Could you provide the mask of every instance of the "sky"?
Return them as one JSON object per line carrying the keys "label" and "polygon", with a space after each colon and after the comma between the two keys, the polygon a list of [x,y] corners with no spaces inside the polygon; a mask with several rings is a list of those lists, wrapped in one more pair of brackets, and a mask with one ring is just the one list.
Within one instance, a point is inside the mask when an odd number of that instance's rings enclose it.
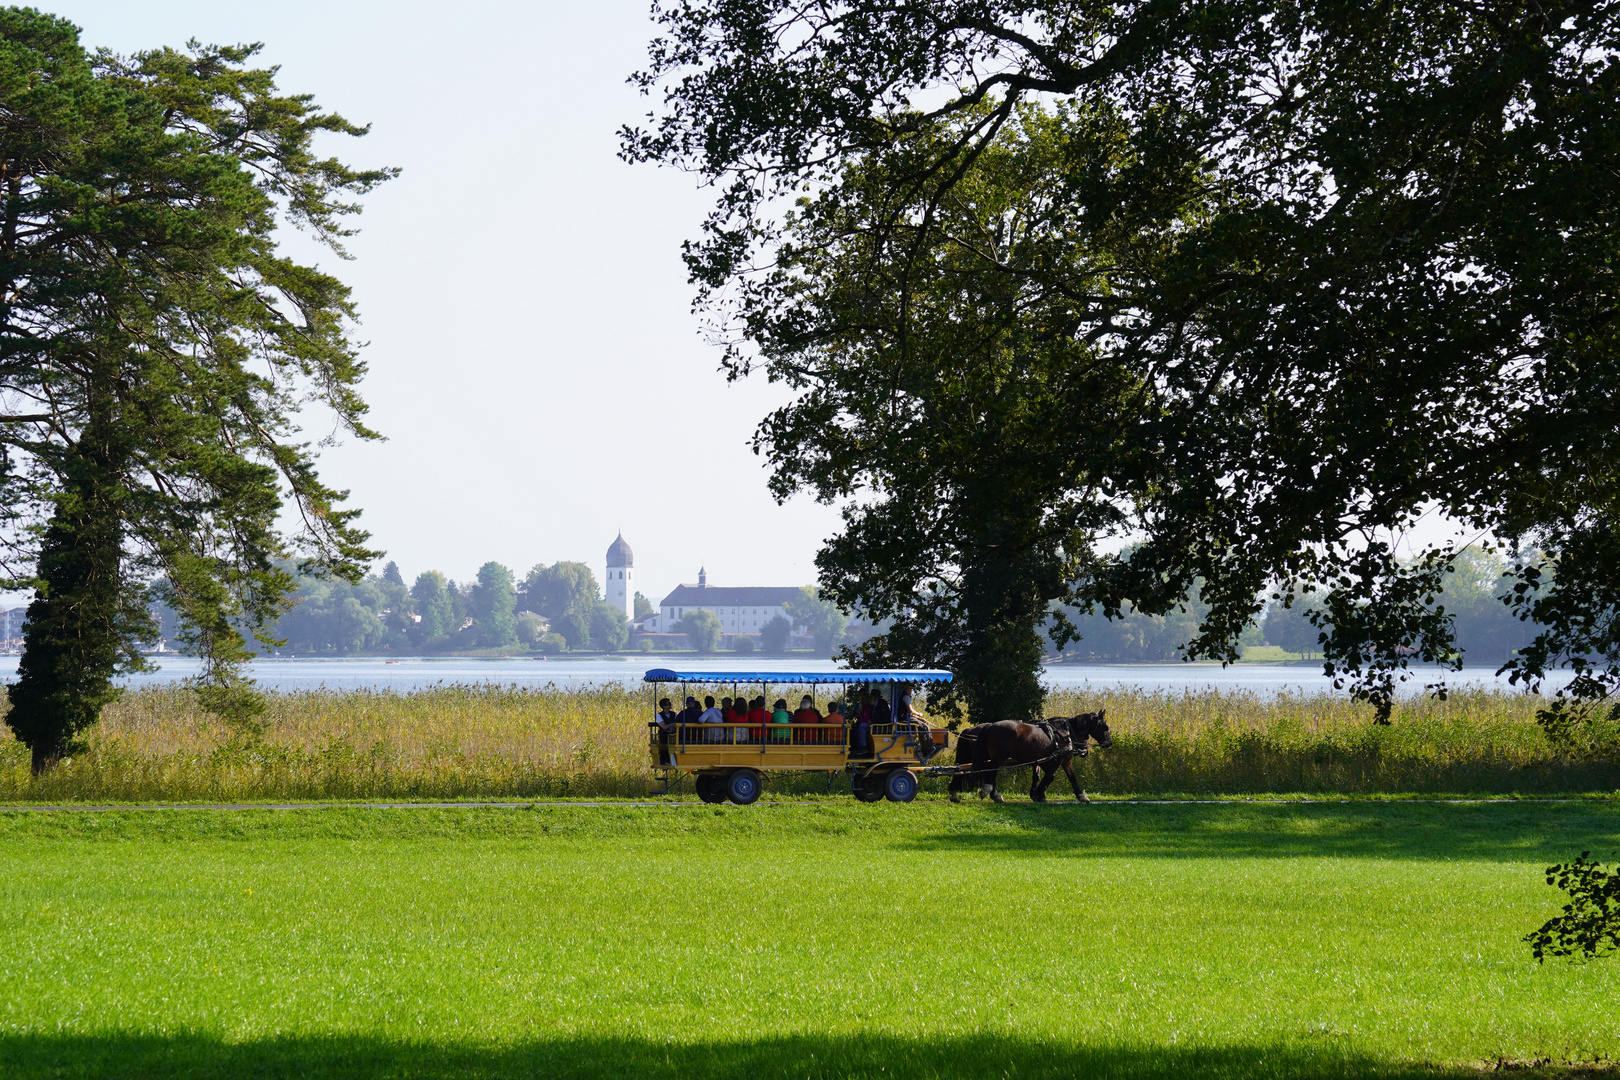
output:
{"label": "sky", "polygon": [[679,254],[682,240],[696,236],[711,197],[689,174],[617,160],[617,129],[644,116],[650,103],[624,81],[640,65],[653,30],[647,0],[434,3],[282,0],[259,4],[154,0],[33,0],[81,26],[83,44],[125,52],[168,44],[262,42],[261,64],[281,66],[278,85],[373,129],[361,140],[334,137],[321,148],[357,166],[398,165],[403,173],[367,196],[348,264],[308,244],[288,246],[349,282],[361,311],[369,421],[388,441],[339,445],[323,452],[323,476],[364,510],[363,523],[409,579],[429,568],[465,581],[492,558],[523,574],[536,563],[580,559],[602,576],[605,551],[620,529],[634,550],[638,586],[655,600],[706,565],[714,585],[798,585],[814,581],[814,553],[837,526],[837,512],[802,495],[779,507],[766,490],[766,472],[747,444],[758,420],[787,397],[760,377],[729,386],[717,369],[719,350],[704,342]]}

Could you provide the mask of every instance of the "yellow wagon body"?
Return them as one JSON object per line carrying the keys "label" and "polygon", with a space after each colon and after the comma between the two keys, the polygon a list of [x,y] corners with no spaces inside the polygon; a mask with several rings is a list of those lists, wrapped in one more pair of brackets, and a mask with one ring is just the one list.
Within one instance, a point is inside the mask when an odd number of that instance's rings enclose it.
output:
{"label": "yellow wagon body", "polygon": [[[760,773],[772,771],[812,771],[850,774],[853,794],[867,802],[886,797],[896,801],[909,801],[916,789],[916,777],[930,758],[948,744],[949,732],[898,716],[895,722],[869,725],[869,745],[856,752],[851,739],[853,720],[837,724],[712,724],[680,723],[670,732],[649,724],[649,752],[657,779],[665,785],[682,773],[693,773],[700,796],[709,801],[751,802],[758,797]],[[898,686],[949,682],[950,672],[911,670],[807,672],[680,672],[655,668],[646,674],[645,682],[713,685],[839,685],[845,690],[858,686],[898,697]]]}
{"label": "yellow wagon body", "polygon": [[[901,764],[920,767],[932,753],[925,752],[929,746],[944,746],[949,734],[947,730],[894,724],[872,726],[872,754],[861,757],[850,756],[848,724],[838,725],[768,725],[765,739],[753,738],[747,724],[681,725],[664,745],[656,728],[652,730],[648,748],[655,768],[671,767],[688,771],[745,767],[776,770],[844,771],[848,766],[868,767],[879,764]],[[780,727],[788,727],[787,738],[779,741],[770,738]],[[659,760],[666,751],[671,759],[666,765]]]}

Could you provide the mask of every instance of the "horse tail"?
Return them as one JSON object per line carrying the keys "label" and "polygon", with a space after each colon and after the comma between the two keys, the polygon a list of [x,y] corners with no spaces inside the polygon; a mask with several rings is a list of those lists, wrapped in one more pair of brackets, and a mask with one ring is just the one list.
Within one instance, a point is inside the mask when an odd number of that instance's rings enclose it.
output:
{"label": "horse tail", "polygon": [[970,728],[958,734],[955,749],[955,760],[958,773],[952,777],[949,786],[953,799],[958,792],[964,789],[967,782],[965,771],[971,771],[977,759],[979,733]]}
{"label": "horse tail", "polygon": [[964,730],[957,738],[956,751],[956,761],[958,765],[973,765],[977,758],[977,745],[981,734],[971,729]]}

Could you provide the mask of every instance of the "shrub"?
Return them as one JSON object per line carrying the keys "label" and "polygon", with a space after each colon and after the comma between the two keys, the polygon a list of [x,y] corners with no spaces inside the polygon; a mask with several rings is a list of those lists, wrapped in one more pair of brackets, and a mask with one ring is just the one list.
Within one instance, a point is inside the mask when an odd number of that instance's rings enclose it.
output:
{"label": "shrub", "polygon": [[720,647],[722,636],[722,624],[718,616],[706,609],[697,609],[688,613],[677,625],[677,630],[685,634],[694,648],[701,653],[712,653]]}
{"label": "shrub", "polygon": [[779,615],[765,623],[760,632],[760,643],[765,652],[775,654],[785,653],[793,625],[786,617]]}

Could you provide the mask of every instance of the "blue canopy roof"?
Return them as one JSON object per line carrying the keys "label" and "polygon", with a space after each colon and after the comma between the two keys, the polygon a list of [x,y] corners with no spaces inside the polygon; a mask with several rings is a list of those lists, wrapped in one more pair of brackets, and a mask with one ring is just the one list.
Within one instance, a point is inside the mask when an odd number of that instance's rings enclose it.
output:
{"label": "blue canopy roof", "polygon": [[869,669],[826,671],[716,671],[712,670],[680,671],[664,668],[653,668],[644,674],[644,682],[827,684],[852,684],[902,682],[915,683],[949,683],[953,677],[949,671],[925,669]]}

